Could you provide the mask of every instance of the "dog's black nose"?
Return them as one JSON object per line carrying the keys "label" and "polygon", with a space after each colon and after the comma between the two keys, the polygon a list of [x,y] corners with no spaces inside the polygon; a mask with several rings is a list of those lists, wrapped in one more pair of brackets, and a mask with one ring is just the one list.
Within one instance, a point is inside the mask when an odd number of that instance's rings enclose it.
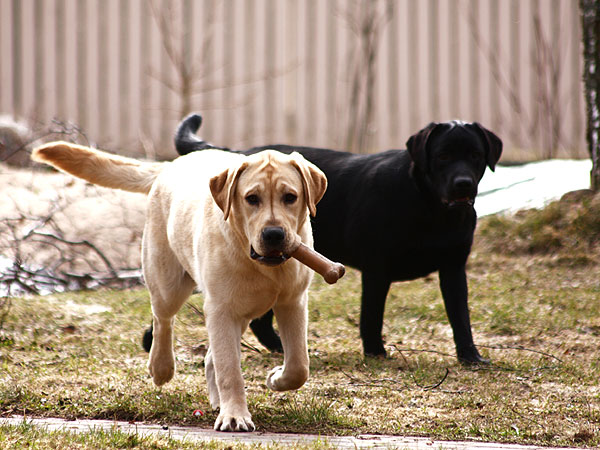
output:
{"label": "dog's black nose", "polygon": [[471,177],[465,176],[459,176],[454,179],[453,186],[455,190],[465,191],[473,189],[474,185],[474,181]]}
{"label": "dog's black nose", "polygon": [[282,244],[285,238],[285,230],[281,227],[265,227],[262,231],[261,237],[266,246],[272,247],[276,247]]}

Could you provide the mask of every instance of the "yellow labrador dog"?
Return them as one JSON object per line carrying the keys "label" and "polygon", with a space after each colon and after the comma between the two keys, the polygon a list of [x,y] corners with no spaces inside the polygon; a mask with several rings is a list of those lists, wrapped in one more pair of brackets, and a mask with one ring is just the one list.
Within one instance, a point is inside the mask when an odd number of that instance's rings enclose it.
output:
{"label": "yellow labrador dog", "polygon": [[298,154],[286,155],[273,151],[265,151],[249,157],[217,150],[192,153],[164,163],[143,162],[64,142],[54,142],[35,148],[31,158],[98,185],[148,194],[148,209],[142,244],[143,273],[151,296],[155,332],[147,366],[155,384],[162,385],[174,377],[175,365],[172,338],[174,317],[196,286],[204,291],[204,309],[209,339],[209,348],[205,362],[207,384],[211,405],[221,410],[213,428],[223,431],[251,431],[255,428],[248,410],[240,364],[240,343],[242,334],[252,319],[262,315],[272,308],[276,316],[284,349],[284,364],[269,371],[265,384],[274,391],[297,389],[304,384],[310,374],[307,346],[307,291],[313,271],[288,256],[300,241],[312,247],[313,241],[309,218],[316,213],[316,205],[326,190],[327,180],[321,171]]}

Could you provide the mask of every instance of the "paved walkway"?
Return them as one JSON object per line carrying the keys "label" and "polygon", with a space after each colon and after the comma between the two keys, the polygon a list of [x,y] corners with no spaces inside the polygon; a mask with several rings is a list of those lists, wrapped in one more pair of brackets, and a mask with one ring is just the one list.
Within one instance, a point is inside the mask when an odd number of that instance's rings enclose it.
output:
{"label": "paved walkway", "polygon": [[57,430],[80,433],[96,429],[109,430],[117,429],[123,432],[144,436],[148,435],[165,436],[175,439],[196,442],[203,442],[217,440],[233,443],[256,444],[279,444],[283,446],[301,443],[310,443],[316,441],[326,442],[340,449],[374,448],[378,449],[441,450],[560,450],[548,447],[487,443],[474,441],[466,442],[440,441],[427,438],[380,435],[334,436],[327,436],[296,434],[283,434],[263,432],[243,433],[233,433],[217,432],[213,430],[195,427],[183,427],[177,426],[163,427],[159,425],[103,420],[81,420],[69,421],[64,419],[52,418],[37,419],[14,416],[10,418],[0,418],[0,424],[20,425],[25,419],[30,424],[37,426],[44,427],[50,431]]}

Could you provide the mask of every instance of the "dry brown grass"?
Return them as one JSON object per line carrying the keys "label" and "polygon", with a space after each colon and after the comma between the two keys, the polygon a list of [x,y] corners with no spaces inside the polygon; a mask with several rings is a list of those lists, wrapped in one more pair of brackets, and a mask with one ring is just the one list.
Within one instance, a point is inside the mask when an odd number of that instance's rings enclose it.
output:
{"label": "dry brown grass", "polygon": [[[512,219],[490,217],[481,222],[469,265],[470,303],[475,341],[492,365],[466,368],[457,362],[436,276],[410,282],[394,284],[388,298],[384,331],[390,356],[386,359],[363,359],[358,332],[360,277],[353,269],[337,284],[330,287],[317,277],[311,288],[309,339],[312,377],[300,391],[280,394],[268,391],[264,383],[267,370],[282,361],[280,356],[265,352],[248,332],[244,337],[243,366],[251,412],[260,430],[330,434],[378,433],[429,436],[439,439],[467,439],[542,445],[600,447],[600,322],[598,270],[597,198],[590,198],[550,206],[546,211],[523,213]],[[138,343],[150,317],[147,293],[143,290],[82,292],[14,300],[0,336],[0,415],[23,414],[42,416],[102,418],[211,426],[216,414],[209,410],[199,345],[207,344],[202,315],[191,308],[184,308],[176,323],[178,373],[171,383],[160,389],[153,386],[145,370],[146,356]],[[532,249],[530,234],[539,227],[557,235],[561,244]],[[201,310],[202,296],[196,295],[191,303]],[[191,414],[198,407],[207,413],[200,418]]]}

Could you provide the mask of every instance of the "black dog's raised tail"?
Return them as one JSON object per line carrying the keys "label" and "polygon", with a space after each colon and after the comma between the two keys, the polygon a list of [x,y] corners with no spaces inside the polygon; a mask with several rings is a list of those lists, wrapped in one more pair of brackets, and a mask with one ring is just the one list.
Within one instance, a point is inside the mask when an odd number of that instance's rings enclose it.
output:
{"label": "black dog's raised tail", "polygon": [[182,121],[177,129],[174,137],[175,147],[179,155],[184,155],[198,150],[211,149],[216,149],[229,150],[222,147],[217,147],[199,138],[196,134],[202,123],[202,116],[196,113],[192,113],[185,117]]}

